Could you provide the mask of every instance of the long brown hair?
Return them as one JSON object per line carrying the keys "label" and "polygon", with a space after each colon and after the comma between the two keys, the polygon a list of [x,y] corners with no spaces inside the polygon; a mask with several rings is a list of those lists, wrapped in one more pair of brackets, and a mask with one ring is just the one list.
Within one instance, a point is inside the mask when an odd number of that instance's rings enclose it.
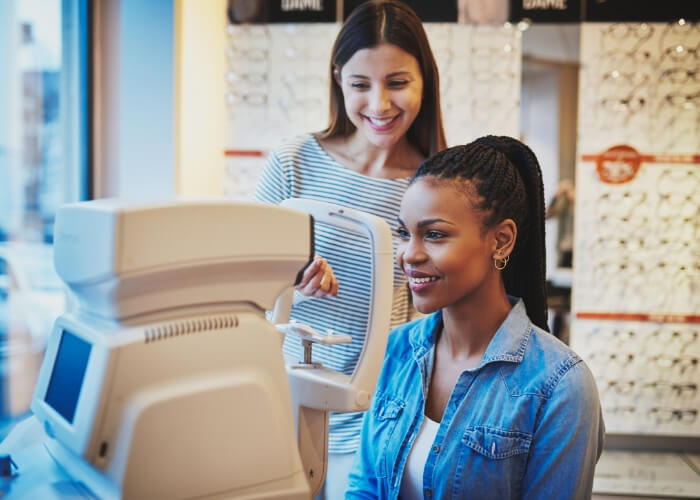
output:
{"label": "long brown hair", "polygon": [[441,113],[439,90],[439,77],[436,63],[421,21],[412,9],[399,0],[372,0],[361,4],[355,9],[342,26],[333,46],[330,67],[330,99],[329,126],[320,134],[324,138],[347,135],[354,131],[355,127],[349,119],[344,104],[344,99],[341,87],[334,79],[334,70],[340,71],[344,64],[359,50],[375,47],[382,43],[388,43],[396,46],[415,57],[419,65],[423,82],[423,93],[420,111],[407,132],[407,138],[426,157],[444,149],[446,145]]}

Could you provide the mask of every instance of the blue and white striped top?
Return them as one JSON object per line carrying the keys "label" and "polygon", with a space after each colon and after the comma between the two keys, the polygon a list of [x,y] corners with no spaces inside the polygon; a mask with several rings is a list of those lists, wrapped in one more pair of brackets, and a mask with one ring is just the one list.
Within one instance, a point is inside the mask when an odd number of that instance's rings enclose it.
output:
{"label": "blue and white striped top", "polygon": [[[363,211],[383,218],[392,228],[395,253],[397,242],[397,218],[403,194],[408,185],[409,178],[387,179],[368,177],[341,165],[326,152],[312,135],[307,134],[294,139],[271,152],[255,193],[255,199],[276,204],[287,198],[303,198],[321,200]],[[371,274],[369,241],[361,236],[317,222],[315,230],[315,252],[328,260],[338,278],[339,292],[337,297],[305,300],[292,306],[291,318],[309,324],[318,331],[332,330],[337,333],[352,335],[352,343],[330,346],[314,345],[313,358],[328,367],[347,374],[353,372],[363,345],[367,325]],[[329,452],[334,453],[348,453],[357,450],[362,420],[362,413],[330,414]],[[404,275],[394,262],[394,293],[391,323],[392,328],[409,320],[409,293]],[[284,344],[284,355],[301,360],[303,349],[298,339],[288,337]]]}

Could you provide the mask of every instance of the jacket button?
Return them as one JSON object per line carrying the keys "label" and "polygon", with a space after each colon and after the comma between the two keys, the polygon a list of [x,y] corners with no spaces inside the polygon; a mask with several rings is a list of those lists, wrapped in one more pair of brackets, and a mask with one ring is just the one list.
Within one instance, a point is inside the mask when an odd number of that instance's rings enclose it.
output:
{"label": "jacket button", "polygon": [[432,493],[431,489],[425,489],[424,492],[425,497],[428,498],[432,498]]}
{"label": "jacket button", "polygon": [[433,452],[437,454],[440,450],[440,446],[438,445],[433,445],[432,450]]}

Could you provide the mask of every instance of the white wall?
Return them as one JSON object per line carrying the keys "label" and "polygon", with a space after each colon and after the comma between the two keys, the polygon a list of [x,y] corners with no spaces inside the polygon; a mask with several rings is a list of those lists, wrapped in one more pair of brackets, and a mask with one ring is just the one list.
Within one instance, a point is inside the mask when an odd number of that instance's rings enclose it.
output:
{"label": "white wall", "polygon": [[94,191],[95,197],[121,196],[126,197],[160,197],[175,194],[175,180],[174,67],[174,0],[104,0],[95,2],[95,21],[97,26],[95,71],[96,83],[96,120],[94,134],[95,164]]}
{"label": "white wall", "polygon": [[178,194],[188,196],[222,195],[224,184],[224,153],[225,95],[226,0],[176,0],[176,153],[177,157],[176,190]]}
{"label": "white wall", "polygon": [[95,19],[98,30],[96,41],[96,120],[94,134],[95,160],[94,197],[121,196],[154,198],[175,194],[201,196],[222,194],[224,165],[223,151],[225,54],[226,0],[98,0],[95,4]]}
{"label": "white wall", "polygon": [[580,25],[576,23],[564,24],[546,23],[544,24],[533,24],[523,33],[522,49],[523,55],[552,62],[579,62],[580,34]]}
{"label": "white wall", "polygon": [[[573,178],[575,155],[576,97],[571,95],[571,85],[577,85],[576,70],[579,59],[580,25],[573,24],[534,24],[523,33],[522,48],[523,56],[521,100],[521,131],[523,140],[533,149],[542,166],[546,202],[550,201],[561,178]],[[563,285],[570,281],[569,273],[557,269],[557,219],[551,219],[546,222],[547,277]]]}
{"label": "white wall", "polygon": [[[547,204],[556,190],[559,179],[559,135],[558,80],[556,70],[550,66],[542,66],[523,63],[523,78],[521,92],[521,132],[524,142],[528,144],[536,155],[542,168],[545,198]],[[547,273],[549,278],[557,266],[557,225],[555,219],[547,221],[546,228]]]}

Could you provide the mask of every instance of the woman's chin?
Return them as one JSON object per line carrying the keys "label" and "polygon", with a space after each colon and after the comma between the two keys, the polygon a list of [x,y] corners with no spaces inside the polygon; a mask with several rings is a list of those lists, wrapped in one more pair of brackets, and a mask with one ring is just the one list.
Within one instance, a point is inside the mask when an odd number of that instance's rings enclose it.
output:
{"label": "woman's chin", "polygon": [[413,306],[419,313],[424,314],[431,314],[441,308],[437,306],[438,305],[422,302],[420,300],[416,300],[416,297],[414,296]]}

